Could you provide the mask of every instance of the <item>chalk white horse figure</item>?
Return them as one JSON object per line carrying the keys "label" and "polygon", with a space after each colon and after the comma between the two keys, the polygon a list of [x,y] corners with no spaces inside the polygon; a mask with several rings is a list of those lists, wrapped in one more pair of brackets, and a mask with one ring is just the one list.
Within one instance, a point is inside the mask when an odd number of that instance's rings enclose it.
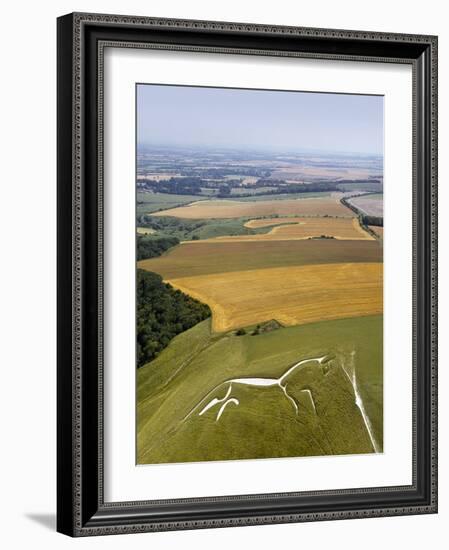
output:
{"label": "chalk white horse figure", "polygon": [[[242,385],[260,387],[279,387],[291,404],[297,416],[298,412],[298,404],[288,392],[287,388],[288,378],[298,369],[309,363],[316,363],[323,366],[333,358],[333,356],[326,355],[321,357],[304,359],[290,367],[283,375],[278,378],[256,378],[246,377],[229,379],[224,381],[216,386],[210,391],[200,401],[186,416],[183,420],[183,422],[196,413],[201,416],[217,405],[220,405],[215,418],[217,423],[228,405],[240,405],[238,398],[232,396],[233,385]],[[355,350],[350,355],[349,362],[343,361],[341,365],[344,373],[352,387],[354,392],[355,403],[360,412],[368,434],[375,452],[379,452],[379,447],[375,439],[371,422],[367,414],[360,394],[358,388],[355,371]],[[298,390],[308,394],[314,413],[316,414],[315,402],[311,391],[305,384],[302,389]],[[214,397],[208,401],[208,398],[214,393],[227,385],[227,389],[224,396],[220,398]]]}
{"label": "chalk white horse figure", "polygon": [[[294,371],[308,363],[315,362],[321,365],[325,359],[331,359],[326,354],[325,356],[316,358],[310,358],[302,360],[290,367],[283,375],[278,378],[252,378],[248,377],[229,379],[214,387],[186,416],[183,421],[187,420],[191,415],[198,411],[198,415],[201,416],[216,405],[221,404],[216,416],[216,421],[219,420],[227,406],[233,404],[239,406],[239,400],[231,395],[233,385],[242,385],[264,387],[279,387],[292,405],[297,415],[298,413],[298,406],[296,402],[287,391],[287,379]],[[215,397],[205,404],[208,398],[215,392],[226,385],[229,385],[225,394],[222,398]],[[315,413],[316,412],[315,405],[310,389],[302,390],[308,393]]]}

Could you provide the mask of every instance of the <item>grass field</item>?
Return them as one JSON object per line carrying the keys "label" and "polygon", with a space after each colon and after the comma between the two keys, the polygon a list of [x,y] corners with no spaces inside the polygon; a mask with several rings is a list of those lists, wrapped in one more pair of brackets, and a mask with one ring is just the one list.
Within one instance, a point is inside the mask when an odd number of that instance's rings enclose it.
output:
{"label": "grass field", "polygon": [[288,200],[241,201],[235,200],[208,200],[190,203],[189,205],[160,211],[154,214],[158,216],[172,216],[180,218],[193,219],[228,218],[255,217],[274,215],[285,216],[293,215],[304,216],[322,216],[327,215],[331,216],[354,217],[354,213],[349,209],[340,203],[339,199],[335,197],[321,197],[317,198]]}
{"label": "grass field", "polygon": [[[228,333],[217,335],[211,334],[209,321],[205,321],[176,337],[158,358],[138,371],[137,442],[138,464],[338,454],[355,454],[382,451],[382,316],[370,316],[283,328],[254,336],[238,336]],[[281,381],[277,385],[268,381]]]}
{"label": "grass field", "polygon": [[171,249],[162,256],[137,262],[139,268],[159,273],[165,279],[170,279],[236,271],[240,271],[279,267],[341,263],[357,263],[382,262],[382,247],[378,241],[342,241],[331,239],[322,239],[318,240],[282,241],[238,242],[233,243],[216,241],[183,243]]}
{"label": "grass field", "polygon": [[354,183],[339,183],[337,187],[343,191],[356,192],[360,191],[361,192],[373,192],[382,193],[383,189],[383,183],[379,182],[368,182],[358,183],[352,182]]}
{"label": "grass field", "polygon": [[[218,237],[219,240],[232,242],[239,241],[259,241],[282,240],[299,240],[311,238],[317,238],[325,236],[343,240],[373,240],[372,235],[362,228],[356,218],[343,218],[307,217],[309,218],[292,217],[297,223],[287,222],[284,226],[282,220],[289,220],[289,218],[272,218],[271,225],[277,224],[268,233],[255,235],[224,236]],[[269,226],[267,224],[256,224],[256,226],[248,226],[252,222],[247,222],[246,227],[258,229]],[[267,222],[271,220],[250,220],[256,222]]]}
{"label": "grass field", "polygon": [[291,224],[303,222],[304,218],[302,217],[289,216],[291,217],[280,217],[264,218],[252,219],[245,222],[244,226],[248,228],[255,229],[263,228],[268,227],[285,224]]}
{"label": "grass field", "polygon": [[161,193],[137,192],[137,214],[152,213],[156,211],[179,206],[187,204],[192,202],[201,200],[201,197],[197,195],[181,195]]}
{"label": "grass field", "polygon": [[335,263],[331,264],[275,268],[246,271],[239,271],[179,278],[166,279],[172,286],[208,305],[212,311],[212,325],[214,331],[221,332],[274,319],[285,326],[309,323],[324,320],[382,313],[382,263]]}
{"label": "grass field", "polygon": [[190,237],[194,236],[200,240],[209,239],[221,236],[235,236],[245,234],[252,231],[248,228],[244,228],[244,220],[237,218],[231,218],[218,220],[210,219],[204,220],[204,224],[202,226],[191,233]]}
{"label": "grass field", "polygon": [[151,214],[146,216],[145,225],[154,230],[157,238],[164,237],[175,237],[181,241],[188,241],[196,239],[207,239],[219,236],[227,236],[251,234],[268,232],[270,228],[251,229],[244,226],[246,218],[212,219],[187,219],[171,217],[155,217]]}

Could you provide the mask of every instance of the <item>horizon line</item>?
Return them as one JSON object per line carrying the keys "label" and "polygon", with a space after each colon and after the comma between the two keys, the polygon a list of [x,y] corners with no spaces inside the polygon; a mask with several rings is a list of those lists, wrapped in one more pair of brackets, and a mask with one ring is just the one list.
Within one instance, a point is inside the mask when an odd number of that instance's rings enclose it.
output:
{"label": "horizon line", "polygon": [[384,152],[348,151],[323,149],[305,148],[294,150],[289,150],[282,147],[262,148],[261,147],[238,145],[239,146],[229,145],[187,144],[172,144],[164,143],[136,142],[137,149],[144,147],[183,149],[203,149],[219,151],[232,151],[237,152],[240,150],[247,152],[278,153],[291,154],[315,154],[319,153],[324,154],[348,155],[369,156],[384,157]]}

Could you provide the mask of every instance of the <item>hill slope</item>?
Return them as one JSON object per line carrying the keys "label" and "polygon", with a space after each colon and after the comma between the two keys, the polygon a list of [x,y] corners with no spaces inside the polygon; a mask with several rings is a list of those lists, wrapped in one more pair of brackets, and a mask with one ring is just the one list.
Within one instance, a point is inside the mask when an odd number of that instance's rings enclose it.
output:
{"label": "hill slope", "polygon": [[233,333],[215,335],[210,332],[210,319],[175,337],[158,358],[138,370],[138,410],[137,419],[138,464],[333,454],[355,454],[382,451],[382,316],[370,316],[289,327],[253,335],[237,336]]}

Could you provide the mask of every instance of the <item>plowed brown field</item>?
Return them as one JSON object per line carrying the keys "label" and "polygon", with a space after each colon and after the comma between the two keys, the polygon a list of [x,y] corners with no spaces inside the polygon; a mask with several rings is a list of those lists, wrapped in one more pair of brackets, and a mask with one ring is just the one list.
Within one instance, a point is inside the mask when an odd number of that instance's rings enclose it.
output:
{"label": "plowed brown field", "polygon": [[317,240],[300,240],[241,242],[210,241],[206,242],[188,242],[178,245],[162,256],[137,262],[139,268],[159,273],[165,279],[196,276],[209,274],[277,267],[297,266],[314,264],[382,262],[382,248],[378,241],[342,241],[334,239],[321,239]]}

